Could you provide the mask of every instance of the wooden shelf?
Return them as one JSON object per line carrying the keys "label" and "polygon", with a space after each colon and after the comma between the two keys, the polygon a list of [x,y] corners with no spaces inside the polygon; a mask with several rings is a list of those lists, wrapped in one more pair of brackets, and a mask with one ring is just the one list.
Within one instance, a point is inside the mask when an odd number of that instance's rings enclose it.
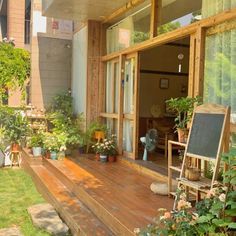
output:
{"label": "wooden shelf", "polygon": [[173,166],[169,166],[170,169],[175,170],[173,171],[181,172],[181,168],[179,167]]}
{"label": "wooden shelf", "polygon": [[185,178],[179,178],[178,181],[184,185],[189,187],[192,188],[199,190],[202,192],[207,193],[208,191],[211,187],[211,180],[206,178],[201,177],[199,181],[191,181]]}

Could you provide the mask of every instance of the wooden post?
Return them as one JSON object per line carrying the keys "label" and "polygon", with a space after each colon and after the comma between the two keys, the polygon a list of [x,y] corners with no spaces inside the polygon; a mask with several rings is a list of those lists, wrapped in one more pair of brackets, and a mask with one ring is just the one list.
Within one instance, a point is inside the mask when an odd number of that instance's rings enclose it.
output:
{"label": "wooden post", "polygon": [[150,31],[150,38],[153,38],[157,36],[157,29],[160,24],[160,16],[161,0],[152,0],[151,7],[151,14]]}
{"label": "wooden post", "polygon": [[205,46],[205,35],[206,33],[205,28],[201,27],[197,29],[196,36],[196,44],[195,59],[194,84],[194,94],[192,95],[196,96],[198,95],[203,96],[203,92],[204,70]]}

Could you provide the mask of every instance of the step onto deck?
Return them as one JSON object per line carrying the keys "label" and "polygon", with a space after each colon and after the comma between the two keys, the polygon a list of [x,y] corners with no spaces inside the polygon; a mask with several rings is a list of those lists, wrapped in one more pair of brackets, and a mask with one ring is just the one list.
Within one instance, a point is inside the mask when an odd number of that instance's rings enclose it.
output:
{"label": "step onto deck", "polygon": [[173,200],[163,196],[158,196],[151,193],[149,187],[152,182],[156,180],[147,176],[140,174],[135,170],[119,163],[110,163],[104,164],[81,157],[76,159],[65,159],[63,162],[59,161],[45,160],[44,164],[46,168],[65,184],[69,190],[75,194],[100,220],[112,230],[115,235],[134,235],[134,228],[144,227],[152,222],[157,213],[157,208],[164,208],[171,209],[173,204]]}
{"label": "step onto deck", "polygon": [[43,166],[36,165],[38,166],[31,166],[32,176],[37,184],[36,186],[43,195],[55,208],[59,213],[71,230],[74,235],[83,235],[90,236],[103,235],[110,236],[114,235],[77,197],[72,193],[68,189],[64,184],[46,168]]}

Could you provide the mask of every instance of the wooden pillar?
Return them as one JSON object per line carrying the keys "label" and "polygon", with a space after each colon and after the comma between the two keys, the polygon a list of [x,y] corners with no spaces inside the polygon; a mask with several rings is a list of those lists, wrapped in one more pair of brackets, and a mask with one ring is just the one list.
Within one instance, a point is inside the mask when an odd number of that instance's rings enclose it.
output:
{"label": "wooden pillar", "polygon": [[194,83],[195,69],[195,65],[196,49],[196,35],[195,33],[190,36],[190,44],[189,61],[189,74],[188,91],[188,95],[189,97],[193,97],[194,95]]}
{"label": "wooden pillar", "polygon": [[120,66],[119,70],[120,74],[119,83],[119,96],[118,119],[118,151],[120,155],[122,155],[123,149],[123,118],[124,118],[123,114],[123,110],[124,96],[123,97],[124,90],[123,86],[124,82],[125,62],[125,57],[124,55],[120,55],[119,58],[119,66]]}
{"label": "wooden pillar", "polygon": [[87,124],[88,124],[93,121],[98,119],[100,113],[99,106],[99,78],[101,66],[101,32],[101,23],[96,21],[88,21],[88,56],[87,61],[88,59],[87,68],[87,112],[86,116]]}
{"label": "wooden pillar", "polygon": [[160,16],[161,10],[160,12],[161,6],[161,0],[151,0],[151,14],[150,31],[150,38],[153,38],[157,36],[157,29],[159,24],[160,26],[160,20],[161,18],[160,19],[161,14]]}
{"label": "wooden pillar", "polygon": [[205,54],[205,35],[206,33],[205,28],[200,27],[197,29],[196,36],[196,44],[195,51],[196,49],[195,56],[195,61],[194,80],[194,94],[192,95],[196,96],[198,95],[203,96],[203,91],[204,73]]}
{"label": "wooden pillar", "polygon": [[25,22],[25,0],[7,0],[7,34],[8,38],[14,38],[16,47],[23,48],[24,48],[24,42]]}

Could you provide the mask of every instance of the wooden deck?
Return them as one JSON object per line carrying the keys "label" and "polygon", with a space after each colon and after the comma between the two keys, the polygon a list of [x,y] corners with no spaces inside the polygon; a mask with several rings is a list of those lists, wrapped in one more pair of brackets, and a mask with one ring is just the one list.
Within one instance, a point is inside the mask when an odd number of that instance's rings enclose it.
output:
{"label": "wooden deck", "polygon": [[121,161],[114,163],[101,163],[96,161],[90,156],[81,156],[76,158],[66,159],[63,161],[43,160],[42,164],[29,163],[29,156],[25,152],[23,165],[31,174],[41,192],[55,207],[64,219],[71,229],[74,235],[134,235],[133,229],[143,227],[152,222],[157,213],[157,208],[164,208],[171,209],[173,205],[173,199],[166,197],[155,195],[150,191],[150,184],[154,181],[161,181],[163,179],[144,174]]}

